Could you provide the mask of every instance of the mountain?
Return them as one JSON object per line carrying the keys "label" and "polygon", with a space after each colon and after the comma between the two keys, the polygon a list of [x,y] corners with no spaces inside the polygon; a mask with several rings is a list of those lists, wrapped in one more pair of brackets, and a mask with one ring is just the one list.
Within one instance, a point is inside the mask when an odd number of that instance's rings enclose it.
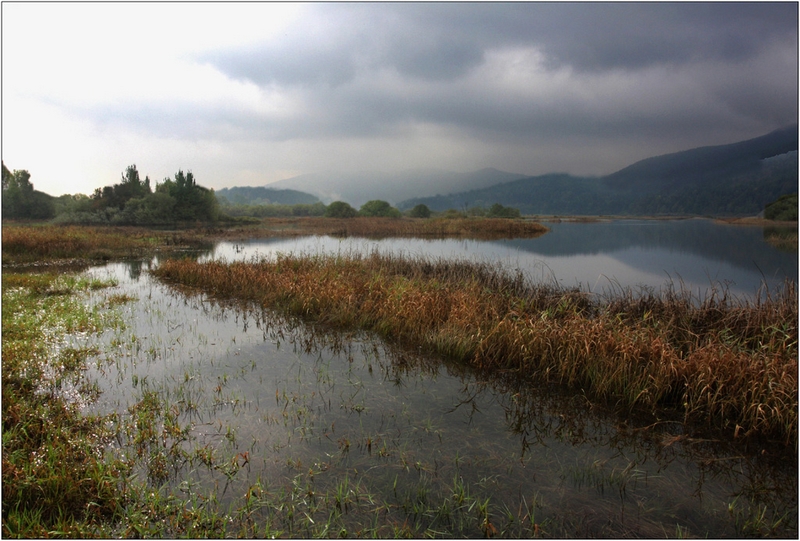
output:
{"label": "mountain", "polygon": [[234,187],[230,188],[224,188],[214,191],[218,197],[223,197],[232,204],[254,205],[273,204],[293,205],[298,204],[313,204],[319,202],[318,198],[310,194],[300,191],[289,189],[277,189],[269,187]]}
{"label": "mountain", "polygon": [[702,147],[680,152],[644,159],[603,178],[604,182],[612,188],[645,190],[651,193],[667,188],[672,189],[730,178],[756,172],[764,159],[798,150],[798,127],[795,125],[774,131],[763,136],[733,144]]}
{"label": "mountain", "polygon": [[469,173],[461,173],[432,169],[418,169],[395,172],[382,172],[378,171],[349,173],[334,172],[306,174],[269,184],[269,187],[290,188],[312,193],[326,203],[338,200],[345,201],[357,208],[369,200],[378,199],[387,201],[393,204],[409,198],[432,196],[436,194],[483,188],[524,177],[524,175],[489,168]]}
{"label": "mountain", "polygon": [[432,210],[501,204],[518,208],[523,214],[572,214],[585,215],[608,214],[632,215],[636,214],[747,215],[759,213],[766,204],[786,193],[798,193],[798,138],[796,125],[752,139],[732,144],[699,148],[645,159],[604,177],[577,177],[565,174],[552,174],[522,178],[481,189],[464,191],[444,196],[409,199],[398,204],[398,208],[405,209],[420,203],[428,205]]}

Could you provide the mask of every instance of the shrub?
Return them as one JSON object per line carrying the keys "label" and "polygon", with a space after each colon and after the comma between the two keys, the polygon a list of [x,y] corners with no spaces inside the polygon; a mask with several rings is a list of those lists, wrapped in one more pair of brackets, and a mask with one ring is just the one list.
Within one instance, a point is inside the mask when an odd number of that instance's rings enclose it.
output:
{"label": "shrub", "polygon": [[510,207],[505,207],[498,203],[494,203],[490,208],[487,213],[487,217],[502,218],[520,218],[520,212],[518,209]]}
{"label": "shrub", "polygon": [[798,218],[798,194],[787,194],[780,197],[775,201],[766,206],[764,212],[764,217],[771,220],[790,221],[796,221]]}
{"label": "shrub", "polygon": [[364,204],[360,209],[358,213],[359,216],[374,217],[389,217],[398,218],[402,216],[399,210],[391,206],[388,202],[380,200],[371,200]]}
{"label": "shrub", "polygon": [[335,201],[328,206],[325,212],[325,217],[338,218],[350,218],[355,217],[357,213],[355,209],[346,202],[339,201]]}
{"label": "shrub", "polygon": [[431,215],[431,211],[427,205],[423,204],[418,204],[409,211],[408,216],[415,218],[429,218]]}

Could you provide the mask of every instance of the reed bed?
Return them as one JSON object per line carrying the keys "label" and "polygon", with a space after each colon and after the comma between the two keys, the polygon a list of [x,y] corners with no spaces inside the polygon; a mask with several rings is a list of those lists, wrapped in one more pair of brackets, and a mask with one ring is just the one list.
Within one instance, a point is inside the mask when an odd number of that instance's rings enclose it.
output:
{"label": "reed bed", "polygon": [[310,218],[268,219],[263,221],[263,226],[270,229],[277,235],[303,235],[314,234],[346,237],[350,236],[372,238],[405,237],[428,238],[466,238],[480,240],[488,240],[506,238],[532,238],[537,237],[549,231],[547,227],[535,221],[519,219],[500,219],[479,217],[447,219],[443,218],[431,219],[368,217],[360,217],[344,219],[334,218]]}
{"label": "reed bed", "polygon": [[153,272],[163,279],[219,295],[246,299],[335,326],[364,328],[389,338],[467,362],[481,370],[513,372],[521,378],[536,378],[563,383],[629,410],[678,411],[688,423],[701,423],[739,438],[756,436],[777,439],[790,446],[797,442],[797,299],[795,283],[789,282],[777,292],[766,292],[750,302],[732,298],[723,290],[713,290],[700,300],[682,288],[664,292],[619,290],[603,296],[547,284],[532,284],[521,274],[509,274],[499,266],[461,261],[402,257],[375,254],[342,256],[280,255],[276,259],[233,263],[168,260]]}
{"label": "reed bed", "polygon": [[187,247],[195,247],[209,244],[203,232],[182,231],[170,232],[131,227],[115,227],[32,225],[4,225],[2,229],[2,247],[3,263],[22,264],[38,261],[75,259],[84,260],[105,260],[129,257],[138,257],[162,248]]}
{"label": "reed bed", "polygon": [[257,225],[233,227],[227,229],[205,228],[170,231],[135,227],[109,226],[59,226],[43,224],[4,224],[2,231],[2,252],[4,264],[26,264],[43,261],[66,260],[92,261],[140,257],[160,250],[208,248],[213,241],[225,238],[287,237],[305,235],[355,236],[373,238],[402,237],[491,239],[536,237],[548,231],[546,227],[534,221],[479,218],[449,219],[419,219],[361,218],[342,219],[305,217],[267,219]]}

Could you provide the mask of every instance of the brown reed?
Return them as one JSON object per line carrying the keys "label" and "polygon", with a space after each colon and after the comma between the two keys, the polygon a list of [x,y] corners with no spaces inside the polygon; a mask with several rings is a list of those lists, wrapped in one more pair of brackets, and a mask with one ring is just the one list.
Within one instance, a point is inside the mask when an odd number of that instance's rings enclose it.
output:
{"label": "brown reed", "polygon": [[344,219],[334,218],[305,217],[301,218],[271,218],[263,220],[261,228],[278,236],[315,234],[345,237],[383,238],[394,237],[439,238],[463,238],[487,240],[506,238],[532,238],[537,237],[549,231],[547,227],[535,221],[520,219],[501,219],[477,217],[447,219],[443,218],[429,219],[371,217],[360,217]]}
{"label": "brown reed", "polygon": [[739,301],[718,290],[699,300],[682,288],[661,294],[620,291],[602,298],[579,290],[528,282],[521,274],[511,275],[496,266],[471,262],[373,255],[327,256],[279,256],[274,260],[229,263],[168,260],[153,272],[161,278],[223,296],[246,299],[332,325],[365,328],[390,338],[465,361],[480,369],[513,371],[523,378],[542,378],[567,384],[624,407],[655,411],[665,408],[680,411],[687,422],[702,422],[736,436],[768,436],[790,444],[797,441],[797,306],[795,283],[789,282],[778,293],[768,293],[753,301]]}
{"label": "brown reed", "polygon": [[189,246],[196,247],[208,242],[204,231],[157,231],[144,228],[103,226],[12,225],[4,223],[2,230],[2,251],[4,264],[64,259],[97,260],[106,260],[114,258],[136,257],[166,247]]}

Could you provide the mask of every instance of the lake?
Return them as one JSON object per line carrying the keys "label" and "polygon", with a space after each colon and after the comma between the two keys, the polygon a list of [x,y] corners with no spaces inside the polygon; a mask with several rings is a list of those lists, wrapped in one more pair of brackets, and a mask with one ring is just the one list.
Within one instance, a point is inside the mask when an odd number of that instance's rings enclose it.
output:
{"label": "lake", "polygon": [[375,240],[318,236],[289,239],[269,239],[219,243],[204,259],[244,260],[279,253],[342,253],[373,250],[434,258],[463,258],[500,263],[512,269],[521,269],[534,280],[552,281],[568,287],[578,285],[592,291],[601,292],[609,288],[646,286],[657,290],[672,284],[678,288],[681,284],[702,295],[708,288],[724,286],[737,296],[753,296],[763,284],[772,289],[780,286],[786,278],[796,281],[798,276],[798,254],[779,251],[764,240],[761,228],[725,225],[702,219],[682,220],[621,220],[592,223],[546,223],[552,230],[539,238],[492,241],[400,239]]}
{"label": "lake", "polygon": [[[630,537],[797,535],[797,450],[770,446],[747,448],[712,438],[689,437],[676,421],[618,414],[578,392],[553,386],[520,385],[499,375],[489,377],[443,359],[426,356],[361,332],[338,332],[283,317],[268,310],[162,284],[145,272],[156,260],[110,264],[90,269],[90,274],[118,279],[118,287],[91,293],[88,303],[104,304],[110,295],[126,294],[136,299],[119,307],[123,323],[98,338],[103,345],[88,374],[104,392],[90,410],[135,419],[148,404],[159,403],[157,433],[144,441],[133,436],[115,443],[137,463],[136,474],[155,488],[180,494],[196,504],[211,499],[236,508],[257,490],[291,503],[296,535],[312,535],[321,519],[335,512],[348,531],[393,532],[379,528],[412,523],[429,532],[454,532],[469,538],[499,531],[518,535]],[[661,287],[679,282],[701,294],[710,286],[724,285],[737,295],[755,295],[763,280],[770,289],[797,278],[797,255],[778,251],[765,242],[759,228],[724,226],[706,220],[628,221],[593,223],[554,223],[551,232],[536,239],[487,242],[455,240],[297,238],[220,243],[198,258],[250,259],[282,252],[325,253],[378,250],[417,256],[480,259],[523,270],[532,279],[584,286],[596,292],[621,287]],[[263,521],[277,520],[273,504],[255,513]],[[93,338],[73,335],[72,342],[80,346]],[[328,508],[319,509],[321,494],[329,494]],[[472,523],[464,517],[484,517]]]}

